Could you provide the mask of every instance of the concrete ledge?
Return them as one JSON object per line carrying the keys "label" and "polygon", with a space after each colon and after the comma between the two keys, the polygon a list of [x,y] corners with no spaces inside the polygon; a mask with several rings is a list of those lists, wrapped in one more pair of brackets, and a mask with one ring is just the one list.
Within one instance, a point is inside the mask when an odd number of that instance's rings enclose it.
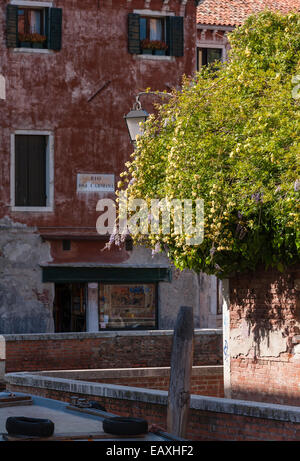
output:
{"label": "concrete ledge", "polygon": [[[72,380],[52,377],[23,372],[6,374],[5,378],[8,385],[46,389],[70,393],[82,394],[86,396],[95,396],[136,401],[163,405],[167,405],[168,392],[166,391],[147,389],[128,386],[123,386],[110,384],[92,383],[85,381]],[[300,407],[264,403],[221,398],[191,395],[191,409],[208,412],[221,413],[281,421],[296,423],[300,423]]]}
{"label": "concrete ledge", "polygon": [[[136,377],[169,377],[170,373],[170,367],[146,367],[142,368],[126,368],[104,369],[94,369],[72,370],[55,370],[36,372],[35,375],[43,376],[86,381],[98,379],[103,379],[108,378],[112,379]],[[223,365],[210,365],[208,366],[194,366],[192,369],[192,376],[210,376],[223,375]]]}
{"label": "concrete ledge", "polygon": [[14,47],[13,52],[18,53],[33,53],[42,54],[53,55],[55,54],[53,50],[49,49],[28,48],[23,48],[19,47],[21,48],[15,48]]}
{"label": "concrete ledge", "polygon": [[[110,337],[133,336],[172,336],[174,331],[172,330],[134,330],[136,331],[127,330],[125,331],[120,330],[116,331],[87,332],[77,333],[45,333],[23,334],[12,334],[2,335],[6,342],[13,341],[24,341],[43,340],[47,341],[52,340],[93,339],[98,339]],[[222,335],[222,327],[217,329],[196,329],[194,333],[196,336],[207,335]]]}
{"label": "concrete ledge", "polygon": [[53,390],[81,394],[91,396],[95,396],[138,401],[149,403],[153,403],[165,405],[167,404],[167,391],[156,390],[109,384],[96,383],[92,383],[85,381],[73,380],[69,379],[45,377],[34,374],[24,373],[10,373],[5,376],[6,381],[8,384]]}
{"label": "concrete ledge", "polygon": [[236,415],[275,420],[291,422],[296,423],[300,423],[300,407],[274,404],[251,401],[247,401],[214,397],[201,396],[193,395],[191,402],[191,408],[198,410],[220,413],[224,413]]}

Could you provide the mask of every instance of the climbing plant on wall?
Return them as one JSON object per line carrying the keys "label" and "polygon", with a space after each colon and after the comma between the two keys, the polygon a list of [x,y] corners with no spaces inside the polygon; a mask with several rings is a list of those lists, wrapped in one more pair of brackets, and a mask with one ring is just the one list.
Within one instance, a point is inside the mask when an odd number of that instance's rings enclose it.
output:
{"label": "climbing plant on wall", "polygon": [[213,67],[205,67],[192,78],[183,78],[181,90],[174,90],[169,100],[163,102],[145,123],[143,136],[138,139],[136,149],[122,174],[118,192],[126,190],[128,198],[174,198],[181,199],[202,198],[204,202],[204,239],[200,245],[186,245],[186,234],[178,235],[171,231],[166,235],[159,233],[133,236],[135,242],[148,245],[155,251],[164,250],[179,269],[187,268],[223,277],[238,271],[253,269],[259,265],[274,266],[281,270],[299,259],[299,249],[300,133],[299,99],[295,95],[293,78],[300,74],[300,14],[292,14],[285,16],[268,11],[250,17],[229,36],[231,48],[229,60],[217,70]]}

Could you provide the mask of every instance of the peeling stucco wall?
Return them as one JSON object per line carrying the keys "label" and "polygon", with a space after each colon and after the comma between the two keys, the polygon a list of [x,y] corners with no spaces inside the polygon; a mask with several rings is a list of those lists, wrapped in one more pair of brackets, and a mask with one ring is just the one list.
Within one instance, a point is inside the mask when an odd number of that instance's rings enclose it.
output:
{"label": "peeling stucco wall", "polygon": [[286,353],[288,349],[287,338],[282,330],[269,330],[264,336],[263,333],[259,339],[255,336],[254,331],[250,329],[246,321],[243,319],[238,328],[232,330],[230,335],[231,353],[231,358],[236,358],[240,356],[251,358],[257,357],[258,353],[260,357],[280,357],[280,354]]}
{"label": "peeling stucco wall", "polygon": [[53,287],[49,284],[42,283],[42,273],[39,265],[50,259],[49,246],[46,242],[42,242],[41,237],[33,231],[35,230],[5,217],[0,220],[0,334],[16,333],[52,332],[54,327],[52,315],[53,295]]}
{"label": "peeling stucco wall", "polygon": [[172,285],[165,282],[160,284],[159,291],[159,302],[162,308],[159,314],[159,327],[165,329],[174,328],[176,319],[180,306],[184,305],[193,307],[194,319],[194,324],[195,328],[219,328],[219,317],[216,313],[216,287],[214,278],[205,274],[198,274],[189,270],[180,271],[173,269]]}

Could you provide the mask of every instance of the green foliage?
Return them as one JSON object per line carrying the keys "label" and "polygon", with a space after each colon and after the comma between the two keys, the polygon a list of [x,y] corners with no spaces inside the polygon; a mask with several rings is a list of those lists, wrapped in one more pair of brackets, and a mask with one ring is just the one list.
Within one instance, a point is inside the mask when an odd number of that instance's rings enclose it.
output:
{"label": "green foliage", "polygon": [[122,177],[120,188],[126,189],[129,198],[204,198],[205,220],[203,244],[189,247],[185,242],[185,235],[151,235],[134,238],[153,248],[159,246],[167,249],[170,258],[179,269],[188,268],[223,277],[238,271],[253,269],[259,264],[276,267],[280,270],[298,260],[300,247],[299,204],[300,176],[299,172],[300,130],[299,100],[292,96],[293,87],[292,78],[300,73],[300,14],[284,16],[269,12],[264,12],[250,18],[230,35],[231,50],[229,61],[216,71],[212,68],[204,68],[192,79],[183,78],[181,91],[173,91],[171,99],[158,107],[156,115],[151,115],[145,124],[145,134],[137,141],[137,147]]}

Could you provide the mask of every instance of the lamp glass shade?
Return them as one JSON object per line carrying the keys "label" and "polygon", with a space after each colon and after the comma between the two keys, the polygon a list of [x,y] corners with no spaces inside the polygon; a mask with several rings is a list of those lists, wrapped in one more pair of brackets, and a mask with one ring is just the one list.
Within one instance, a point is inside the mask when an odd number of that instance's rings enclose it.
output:
{"label": "lamp glass shade", "polygon": [[132,142],[136,142],[136,137],[143,134],[143,130],[141,126],[140,125],[141,122],[145,122],[149,114],[145,111],[141,109],[139,110],[133,110],[129,112],[126,116],[124,116],[127,126],[130,138]]}

